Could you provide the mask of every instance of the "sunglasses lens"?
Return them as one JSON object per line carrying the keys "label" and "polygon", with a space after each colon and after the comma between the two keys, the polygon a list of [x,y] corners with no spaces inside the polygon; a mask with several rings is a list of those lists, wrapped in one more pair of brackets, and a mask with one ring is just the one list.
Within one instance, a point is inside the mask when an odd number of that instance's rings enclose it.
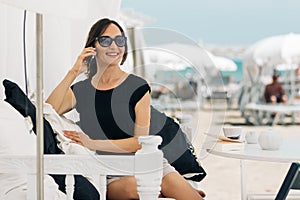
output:
{"label": "sunglasses lens", "polygon": [[126,42],[126,37],[122,36],[118,36],[114,39],[117,46],[121,47],[125,46]]}
{"label": "sunglasses lens", "polygon": [[124,47],[126,44],[126,37],[124,36],[117,36],[113,39],[108,36],[102,36],[98,38],[97,39],[99,43],[102,47],[108,47],[113,43],[111,42],[115,41],[115,44],[119,47]]}
{"label": "sunglasses lens", "polygon": [[111,39],[113,38],[107,37],[99,37],[99,39],[98,40],[100,45],[104,47],[107,47],[111,45],[113,40]]}

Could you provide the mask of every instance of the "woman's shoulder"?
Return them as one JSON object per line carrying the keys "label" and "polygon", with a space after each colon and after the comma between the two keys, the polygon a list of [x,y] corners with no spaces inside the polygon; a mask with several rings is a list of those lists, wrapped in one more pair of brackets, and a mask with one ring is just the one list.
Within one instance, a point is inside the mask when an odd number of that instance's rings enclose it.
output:
{"label": "woman's shoulder", "polygon": [[81,80],[73,84],[71,87],[72,90],[76,89],[80,89],[78,90],[85,88],[90,87],[90,80],[88,79],[83,79],[85,80]]}
{"label": "woman's shoulder", "polygon": [[148,82],[143,78],[137,75],[133,74],[129,74],[128,77],[129,80],[138,84],[148,84]]}

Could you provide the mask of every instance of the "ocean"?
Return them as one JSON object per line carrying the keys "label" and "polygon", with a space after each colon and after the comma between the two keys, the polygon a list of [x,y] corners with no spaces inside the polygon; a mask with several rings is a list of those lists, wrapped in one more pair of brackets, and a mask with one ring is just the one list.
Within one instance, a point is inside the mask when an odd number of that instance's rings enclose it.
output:
{"label": "ocean", "polygon": [[242,60],[240,59],[232,59],[237,65],[238,67],[236,71],[221,71],[221,74],[223,77],[232,76],[235,82],[240,82],[243,78],[243,73]]}

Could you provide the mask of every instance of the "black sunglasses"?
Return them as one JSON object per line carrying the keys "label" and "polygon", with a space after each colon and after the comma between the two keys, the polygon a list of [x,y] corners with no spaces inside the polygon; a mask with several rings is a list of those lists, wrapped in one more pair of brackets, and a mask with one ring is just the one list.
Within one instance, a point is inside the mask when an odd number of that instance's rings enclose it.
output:
{"label": "black sunglasses", "polygon": [[96,39],[102,47],[108,47],[112,44],[113,40],[118,47],[123,47],[127,44],[126,43],[127,38],[124,36],[117,36],[114,38],[112,38],[108,36],[99,36],[101,37],[96,37],[95,41]]}

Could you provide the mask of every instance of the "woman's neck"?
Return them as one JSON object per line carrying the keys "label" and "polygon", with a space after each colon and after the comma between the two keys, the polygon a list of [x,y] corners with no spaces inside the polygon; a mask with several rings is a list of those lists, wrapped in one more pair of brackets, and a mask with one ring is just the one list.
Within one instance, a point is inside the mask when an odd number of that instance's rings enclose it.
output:
{"label": "woman's neck", "polygon": [[113,66],[111,65],[105,68],[98,68],[97,73],[93,76],[92,81],[93,84],[96,88],[101,89],[108,89],[113,88],[120,84],[127,76],[128,74],[121,70],[117,64],[117,66],[115,65]]}

